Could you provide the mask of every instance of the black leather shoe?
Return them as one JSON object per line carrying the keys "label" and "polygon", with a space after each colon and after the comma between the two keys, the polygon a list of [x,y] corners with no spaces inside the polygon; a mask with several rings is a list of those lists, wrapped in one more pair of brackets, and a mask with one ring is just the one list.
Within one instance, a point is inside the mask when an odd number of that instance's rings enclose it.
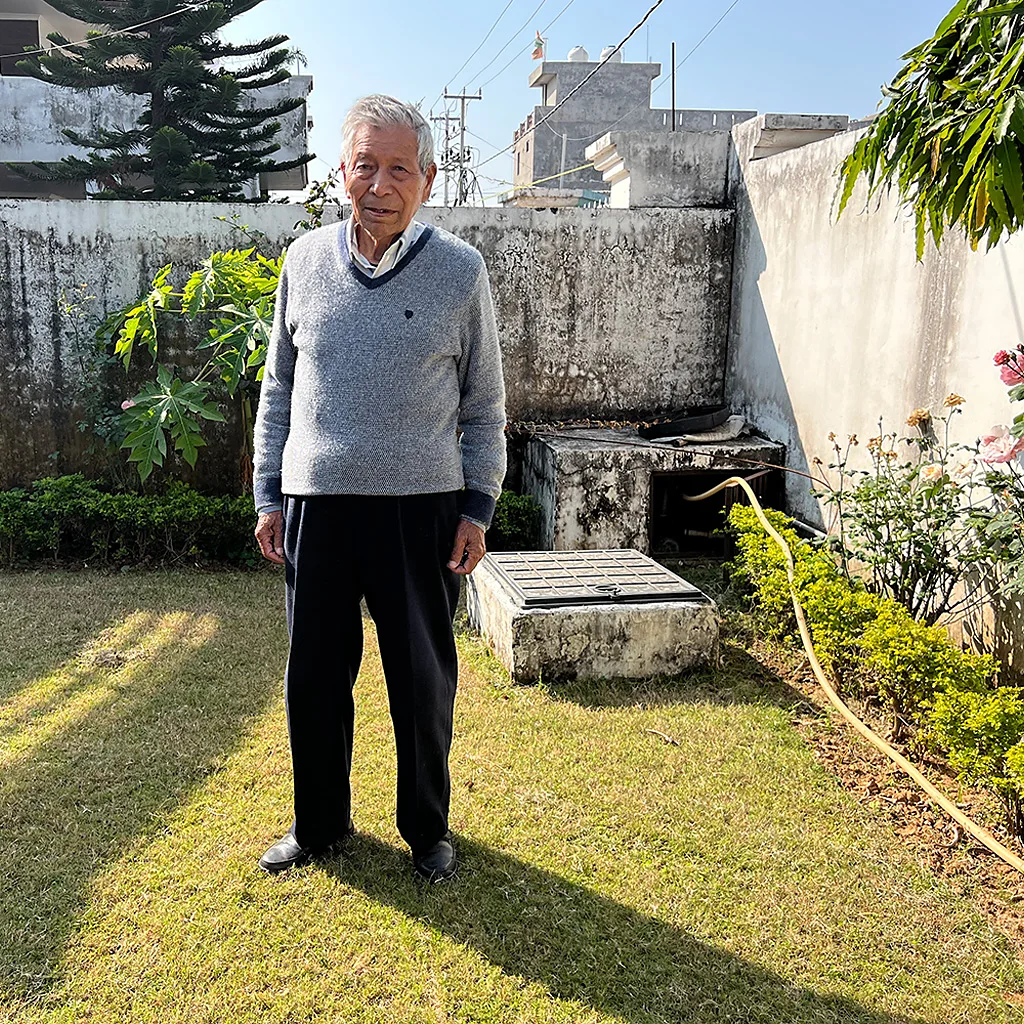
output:
{"label": "black leather shoe", "polygon": [[434,883],[446,880],[454,876],[457,870],[457,857],[450,832],[445,837],[429,848],[418,855],[414,855],[414,867],[417,874],[429,882]]}
{"label": "black leather shoe", "polygon": [[290,831],[284,837],[268,849],[259,860],[259,867],[269,873],[277,873],[303,866],[316,858],[333,852],[354,834],[354,826],[350,820],[348,831],[335,842],[322,847],[310,848],[301,846]]}

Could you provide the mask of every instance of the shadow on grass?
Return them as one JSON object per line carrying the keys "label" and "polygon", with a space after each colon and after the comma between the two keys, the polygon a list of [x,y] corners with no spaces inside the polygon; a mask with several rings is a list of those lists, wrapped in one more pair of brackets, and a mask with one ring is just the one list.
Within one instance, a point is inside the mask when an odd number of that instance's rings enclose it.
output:
{"label": "shadow on grass", "polygon": [[230,613],[218,617],[155,601],[149,610],[155,633],[143,641],[143,652],[119,668],[69,662],[64,705],[48,700],[0,748],[0,856],[5,882],[0,888],[0,989],[19,998],[41,995],[58,980],[60,958],[88,901],[91,881],[139,841],[160,832],[166,819],[208,775],[237,742],[247,720],[263,711],[277,691],[277,680],[257,677],[238,662],[258,639],[248,618]]}
{"label": "shadow on grass", "polygon": [[588,708],[672,705],[686,703],[704,703],[717,705],[772,704],[792,713],[815,716],[821,713],[805,696],[743,648],[739,640],[723,638],[719,667],[700,670],[683,676],[648,680],[604,680],[588,682],[545,683],[547,692],[555,699],[569,701]]}
{"label": "shadow on grass", "polygon": [[476,950],[509,975],[540,983],[559,999],[574,1000],[628,1022],[757,1022],[761,1024],[821,1024],[832,1022],[851,1024],[906,1024],[907,1019],[869,1010],[854,1002],[794,985],[772,972],[698,940],[682,929],[627,907],[558,876],[468,839],[458,843],[463,872],[455,882],[431,888],[411,878],[407,856],[371,836],[359,835],[341,857],[324,863],[322,869],[350,886]]}

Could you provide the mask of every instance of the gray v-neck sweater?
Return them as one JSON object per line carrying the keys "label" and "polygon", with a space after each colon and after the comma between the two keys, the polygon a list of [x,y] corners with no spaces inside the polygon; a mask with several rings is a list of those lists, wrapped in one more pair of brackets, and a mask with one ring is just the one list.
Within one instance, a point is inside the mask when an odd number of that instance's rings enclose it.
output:
{"label": "gray v-neck sweater", "polygon": [[282,268],[255,429],[254,494],[257,511],[281,506],[282,494],[300,496],[327,494],[401,495],[465,489],[461,511],[467,517],[489,525],[506,468],[504,391],[500,354],[489,283],[482,258],[476,249],[440,228],[426,228],[396,268],[372,280],[354,267],[347,249],[345,223],[312,230],[291,243]]}

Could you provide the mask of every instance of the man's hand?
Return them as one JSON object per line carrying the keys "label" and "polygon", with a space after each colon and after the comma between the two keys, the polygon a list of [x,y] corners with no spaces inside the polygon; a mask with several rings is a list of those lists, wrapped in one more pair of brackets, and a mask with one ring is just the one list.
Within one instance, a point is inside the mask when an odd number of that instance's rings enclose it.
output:
{"label": "man's hand", "polygon": [[284,537],[283,514],[281,510],[260,514],[255,531],[255,536],[263,556],[270,561],[280,565],[284,565]]}
{"label": "man's hand", "polygon": [[484,531],[478,526],[464,519],[460,519],[457,530],[451,558],[448,564],[448,568],[457,574],[468,575],[473,571],[486,552]]}

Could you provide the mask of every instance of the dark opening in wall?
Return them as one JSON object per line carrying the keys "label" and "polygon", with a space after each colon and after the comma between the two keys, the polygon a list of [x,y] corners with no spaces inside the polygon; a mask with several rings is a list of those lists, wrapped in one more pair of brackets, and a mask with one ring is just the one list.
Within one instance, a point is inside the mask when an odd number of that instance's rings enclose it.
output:
{"label": "dark opening in wall", "polygon": [[763,475],[718,471],[653,474],[652,480],[650,535],[651,552],[656,557],[667,557],[709,555],[728,555],[729,539],[721,532],[728,512],[734,504],[750,504],[741,488],[734,486],[727,488],[710,498],[699,502],[686,501],[683,496],[701,494],[731,476],[753,477],[749,483],[764,507],[782,508],[784,495],[782,472],[772,469]]}
{"label": "dark opening in wall", "polygon": [[22,60],[21,51],[27,47],[39,49],[39,37],[38,20],[0,18],[0,55],[0,76],[23,76],[27,73],[15,66],[18,61]]}

